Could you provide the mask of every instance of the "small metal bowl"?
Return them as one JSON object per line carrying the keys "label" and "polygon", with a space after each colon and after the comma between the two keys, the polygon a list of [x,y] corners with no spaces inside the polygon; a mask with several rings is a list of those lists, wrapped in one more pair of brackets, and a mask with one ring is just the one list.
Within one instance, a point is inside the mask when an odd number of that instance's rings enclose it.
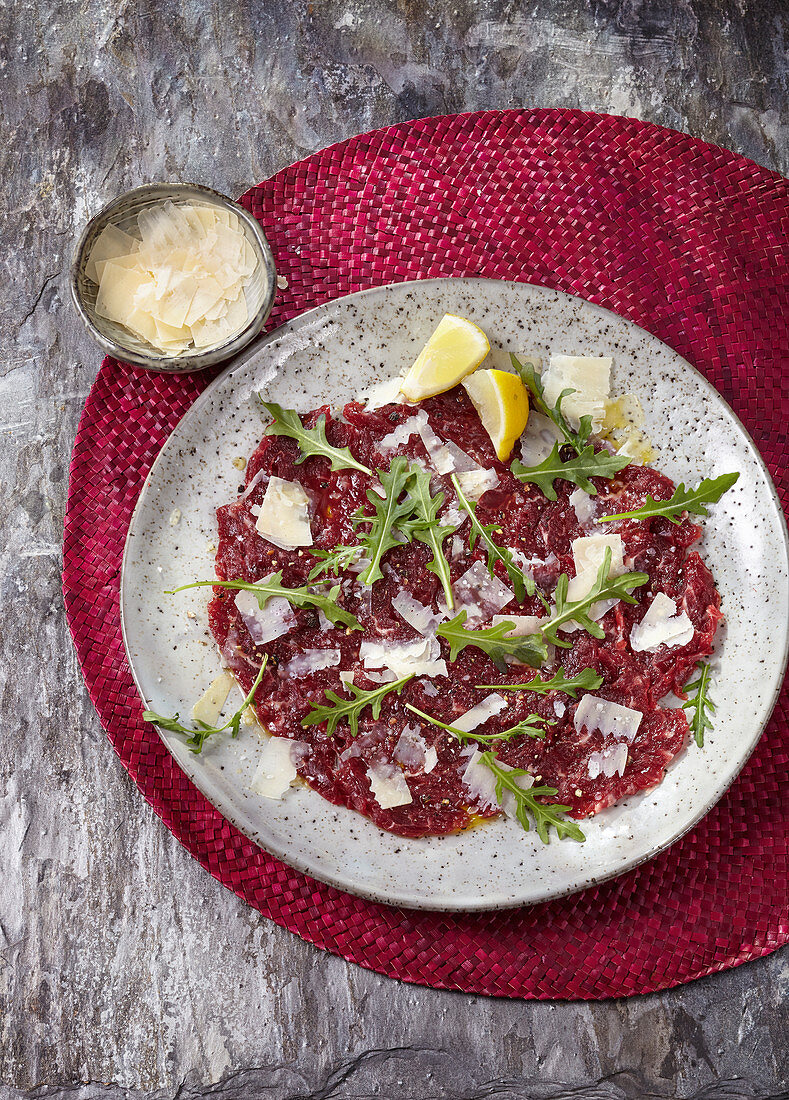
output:
{"label": "small metal bowl", "polygon": [[[87,223],[76,248],[70,274],[71,292],[75,307],[92,337],[106,353],[118,359],[158,372],[187,373],[203,369],[229,359],[251,342],[261,330],[271,312],[276,291],[276,271],[272,251],[258,221],[241,206],[225,196],[208,188],[192,184],[149,184],[127,192],[106,206]],[[167,356],[114,321],[98,316],[95,310],[98,286],[85,275],[87,261],[97,237],[109,223],[130,232],[136,224],[136,216],[143,209],[169,201],[192,201],[234,212],[258,261],[249,285],[244,289],[249,317],[243,329],[219,344],[198,350],[187,350],[176,356]]]}

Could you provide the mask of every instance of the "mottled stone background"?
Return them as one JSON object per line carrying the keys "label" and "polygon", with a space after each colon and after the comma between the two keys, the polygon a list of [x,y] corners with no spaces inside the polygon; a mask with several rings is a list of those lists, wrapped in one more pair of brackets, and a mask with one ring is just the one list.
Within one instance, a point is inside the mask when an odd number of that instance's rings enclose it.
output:
{"label": "mottled stone background", "polygon": [[73,243],[88,215],[120,191],[151,179],[195,179],[234,195],[307,152],[369,128],[435,113],[526,105],[571,106],[647,118],[729,147],[781,172],[789,169],[787,70],[789,7],[781,0],[534,0],[527,4],[501,0],[315,0],[146,0],[113,4],[99,0],[8,0],[0,9],[0,77],[5,273],[0,304],[0,422],[2,646],[0,752],[0,1098],[193,1097],[346,1100],[369,1097],[456,1100],[568,1097],[760,1097],[789,1095],[788,951],[665,994],[598,1004],[511,1003],[408,987],[346,964],[260,918],[199,868],[154,817],[114,756],[88,700],[67,633],[60,594],[60,551],[69,455],[78,417],[100,360],[67,301],[66,272]]}

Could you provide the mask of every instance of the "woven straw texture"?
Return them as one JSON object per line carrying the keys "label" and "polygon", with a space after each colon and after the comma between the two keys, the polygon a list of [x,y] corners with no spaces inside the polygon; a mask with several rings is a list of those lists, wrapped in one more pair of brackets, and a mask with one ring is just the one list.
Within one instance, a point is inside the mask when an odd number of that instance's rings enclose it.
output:
{"label": "woven straw texture", "polygon": [[[359,136],[292,165],[246,194],[242,201],[261,221],[289,287],[279,295],[269,328],[327,300],[376,285],[426,277],[474,275],[544,284],[606,306],[653,332],[706,374],[745,422],[772,471],[785,509],[789,500],[786,364],[789,360],[786,317],[789,185],[785,179],[729,152],[648,123],[566,110],[523,110],[430,118]],[[788,703],[786,690],[756,752],[728,794],[697,828],[666,853],[607,885],[537,907],[474,916],[430,914],[372,904],[313,881],[270,857],[228,824],[179,771],[151,726],[144,724],[121,641],[118,600],[120,562],[129,519],[145,477],[163,442],[212,375],[177,377],[151,374],[107,359],[86,403],[73,453],[65,539],[64,585],[69,621],[89,691],[113,745],[141,792],[180,842],[218,879],[265,915],[320,947],[387,975],[440,988],[524,998],[603,998],[660,990],[768,953],[789,940]]]}

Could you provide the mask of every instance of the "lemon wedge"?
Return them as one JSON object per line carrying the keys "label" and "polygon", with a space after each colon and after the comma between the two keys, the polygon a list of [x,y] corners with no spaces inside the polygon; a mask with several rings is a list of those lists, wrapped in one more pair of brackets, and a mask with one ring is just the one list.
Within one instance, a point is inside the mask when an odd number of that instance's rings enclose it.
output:
{"label": "lemon wedge", "polygon": [[455,386],[467,375],[476,369],[488,353],[490,346],[487,338],[481,329],[470,321],[456,315],[446,314],[430,338],[403,381],[401,391],[409,401],[415,402],[444,392]]}
{"label": "lemon wedge", "polygon": [[521,379],[513,373],[495,369],[478,370],[461,383],[468,395],[493,443],[498,458],[503,461],[510,457],[515,442],[526,428],[529,412],[528,393]]}

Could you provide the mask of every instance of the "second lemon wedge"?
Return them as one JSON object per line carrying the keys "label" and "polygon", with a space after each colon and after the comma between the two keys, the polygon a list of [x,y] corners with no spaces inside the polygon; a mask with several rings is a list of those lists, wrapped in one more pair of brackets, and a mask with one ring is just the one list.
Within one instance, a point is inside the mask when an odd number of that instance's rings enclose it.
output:
{"label": "second lemon wedge", "polygon": [[452,314],[446,314],[411,367],[401,386],[401,391],[409,401],[416,402],[449,390],[478,367],[489,351],[490,345],[483,331],[471,321]]}
{"label": "second lemon wedge", "polygon": [[529,413],[528,393],[521,379],[512,373],[495,369],[477,371],[461,383],[468,395],[493,443],[498,458],[503,461],[509,458],[515,442],[525,429]]}

